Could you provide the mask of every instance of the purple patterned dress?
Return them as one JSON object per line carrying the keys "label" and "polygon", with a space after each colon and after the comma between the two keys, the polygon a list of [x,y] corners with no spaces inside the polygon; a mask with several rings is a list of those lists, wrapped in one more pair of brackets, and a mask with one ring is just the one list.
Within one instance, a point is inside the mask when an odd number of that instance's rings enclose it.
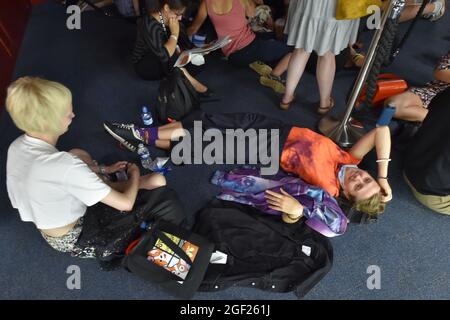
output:
{"label": "purple patterned dress", "polygon": [[212,183],[222,188],[221,193],[216,197],[223,200],[236,202],[252,206],[263,212],[275,215],[281,215],[281,212],[270,209],[265,197],[265,191],[269,190],[280,193],[280,187],[300,202],[304,206],[303,215],[307,219],[306,224],[316,231],[328,237],[332,237],[343,234],[346,230],[348,220],[336,201],[332,196],[322,189],[308,184],[297,177],[287,175],[280,172],[269,179],[261,177],[258,169],[254,168],[238,168],[227,173],[223,171],[216,171],[211,180]]}

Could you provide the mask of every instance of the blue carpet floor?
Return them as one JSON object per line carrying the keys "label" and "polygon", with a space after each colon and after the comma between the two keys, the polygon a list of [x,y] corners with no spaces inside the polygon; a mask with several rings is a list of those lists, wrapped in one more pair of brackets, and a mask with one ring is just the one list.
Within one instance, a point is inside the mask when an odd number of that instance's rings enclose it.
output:
{"label": "blue carpet floor", "polygon": [[[105,17],[93,12],[82,13],[81,30],[70,31],[65,27],[67,15],[62,7],[51,3],[34,7],[16,66],[14,78],[26,75],[40,76],[63,83],[72,90],[75,118],[69,133],[61,138],[58,147],[62,150],[78,147],[88,150],[95,158],[105,162],[121,159],[135,159],[133,155],[119,148],[103,130],[101,124],[104,120],[139,121],[139,108],[146,103],[154,108],[157,89],[156,83],[142,81],[136,77],[130,64],[130,51],[134,43],[135,25],[119,19]],[[361,226],[353,224],[344,236],[332,239],[335,257],[332,271],[304,298],[309,299],[450,299],[450,217],[434,213],[416,202],[401,177],[401,154],[395,151],[390,174],[395,197],[384,215],[377,224]],[[49,247],[32,224],[21,222],[16,211],[12,209],[7,195],[5,181],[6,148],[20,133],[14,126],[6,112],[2,112],[0,124],[0,182],[0,250],[2,257],[0,264],[0,298],[7,299],[172,299],[168,295],[125,271],[101,272],[95,261],[76,259],[57,252]],[[259,86],[257,75],[249,69],[239,70],[214,57],[208,57],[208,68],[198,77],[215,90],[221,101],[205,104],[204,109],[213,112],[259,112],[297,125],[315,128],[318,118],[315,112],[318,99],[317,85],[312,75],[305,75],[297,91],[300,100],[288,111],[283,112],[276,108],[277,97],[268,89]],[[413,84],[422,84],[432,79],[432,70],[438,58],[450,48],[450,13],[436,23],[421,21],[399,57],[388,70],[398,73]],[[175,167],[168,177],[168,182],[179,194],[184,203],[189,224],[193,223],[196,212],[219,191],[208,182],[212,173],[218,166],[193,166]],[[243,288],[233,288],[215,293],[197,293],[194,299],[296,299],[295,294],[278,294]],[[337,101],[343,101],[356,74],[346,71],[337,75],[334,92]],[[367,269],[371,264],[381,267],[381,290],[369,290],[366,285]],[[71,265],[78,265],[81,269],[81,290],[68,290],[66,268]],[[333,113],[341,113],[344,109],[340,104]]]}

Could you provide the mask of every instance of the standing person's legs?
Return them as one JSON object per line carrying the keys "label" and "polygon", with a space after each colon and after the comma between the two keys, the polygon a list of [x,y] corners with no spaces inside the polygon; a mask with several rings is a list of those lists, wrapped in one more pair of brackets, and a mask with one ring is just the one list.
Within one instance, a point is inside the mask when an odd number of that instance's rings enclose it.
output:
{"label": "standing person's legs", "polygon": [[319,88],[320,98],[320,105],[318,111],[320,114],[324,114],[330,110],[334,105],[331,96],[333,85],[336,69],[336,62],[335,55],[330,52],[326,52],[323,56],[319,56],[318,59],[316,72],[316,76]]}
{"label": "standing person's legs", "polygon": [[286,89],[280,105],[281,109],[288,109],[290,104],[294,97],[294,93],[297,86],[302,76],[310,56],[310,54],[303,49],[299,48],[294,50],[290,58],[287,73]]}

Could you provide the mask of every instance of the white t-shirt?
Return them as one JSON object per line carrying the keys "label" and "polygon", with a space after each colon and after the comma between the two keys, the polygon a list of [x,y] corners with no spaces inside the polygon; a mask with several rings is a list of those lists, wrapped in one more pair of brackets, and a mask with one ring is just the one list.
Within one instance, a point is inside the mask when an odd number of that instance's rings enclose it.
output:
{"label": "white t-shirt", "polygon": [[84,215],[87,207],[96,204],[108,195],[111,190],[84,162],[77,157],[67,152],[60,152],[53,146],[42,140],[30,137],[24,134],[16,139],[9,147],[7,161],[7,188],[9,197],[13,207],[19,210],[21,220],[34,222],[39,229],[50,229],[62,227],[71,224]]}

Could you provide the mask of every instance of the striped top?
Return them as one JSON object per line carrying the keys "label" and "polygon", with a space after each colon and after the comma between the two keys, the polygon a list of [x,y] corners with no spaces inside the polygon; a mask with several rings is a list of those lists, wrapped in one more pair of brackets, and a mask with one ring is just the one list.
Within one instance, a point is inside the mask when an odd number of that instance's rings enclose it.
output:
{"label": "striped top", "polygon": [[164,45],[168,40],[168,36],[165,32],[163,27],[160,22],[150,15],[146,15],[138,21],[137,32],[137,37],[134,49],[132,55],[132,63],[135,64],[139,62],[142,58],[151,51],[163,66],[168,64],[170,57],[168,52]]}

